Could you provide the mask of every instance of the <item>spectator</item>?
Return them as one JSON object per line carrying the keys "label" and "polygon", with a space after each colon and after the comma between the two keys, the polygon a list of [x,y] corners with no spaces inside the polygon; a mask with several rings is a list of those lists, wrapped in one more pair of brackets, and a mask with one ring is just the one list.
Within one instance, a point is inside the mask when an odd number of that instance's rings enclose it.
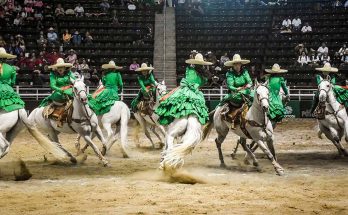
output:
{"label": "spectator", "polygon": [[301,24],[302,24],[301,20],[297,15],[297,18],[294,18],[292,21],[292,25],[294,30],[299,31],[301,28]]}
{"label": "spectator", "polygon": [[285,18],[282,22],[282,29],[286,29],[291,28],[291,22],[290,17]]}
{"label": "spectator", "polygon": [[0,34],[0,47],[5,47],[6,46],[6,42]]}
{"label": "spectator", "polygon": [[325,43],[321,43],[323,44],[318,48],[317,53],[318,51],[319,58],[326,53],[327,55],[328,53],[328,46],[327,48]]}
{"label": "spectator", "polygon": [[66,45],[70,44],[70,41],[72,37],[67,28],[65,31],[66,32],[64,32],[62,37],[64,45]]}
{"label": "spectator", "polygon": [[347,44],[343,44],[343,46],[339,49],[338,53],[340,57],[341,55],[341,58],[348,49],[346,45]]}
{"label": "spectator", "polygon": [[311,52],[309,59],[309,63],[310,61],[309,65],[313,67],[318,67],[319,65],[319,59],[315,54],[315,52]]}
{"label": "spectator", "polygon": [[43,62],[42,64],[41,60],[36,58],[36,54],[34,52],[33,54],[32,52],[31,57],[27,62],[27,66],[29,70],[34,70],[35,67],[39,67],[42,66]]}
{"label": "spectator", "polygon": [[343,58],[342,58],[338,52],[335,52],[332,62],[332,65],[336,67],[339,67],[341,64]]}
{"label": "spectator", "polygon": [[39,54],[39,58],[42,63],[42,66],[50,64],[49,63],[47,59],[47,56],[44,55],[46,54],[45,51],[41,51]]}
{"label": "spectator", "polygon": [[226,51],[222,57],[221,55],[220,61],[220,65],[223,66],[224,66],[224,63],[230,60],[228,56],[228,54]]}
{"label": "spectator", "polygon": [[38,40],[37,39],[37,44],[39,48],[43,48],[47,46],[47,39],[45,39],[42,30],[40,33],[40,36]]}
{"label": "spectator", "polygon": [[300,66],[306,65],[310,62],[309,58],[304,51],[303,51],[299,57],[298,58],[297,62],[300,64],[302,65]]}
{"label": "spectator", "polygon": [[49,44],[55,44],[59,41],[57,41],[58,37],[56,32],[55,32],[53,27],[50,27],[47,34],[47,39]]}
{"label": "spectator", "polygon": [[72,43],[76,46],[81,44],[82,38],[78,31],[75,31],[73,35],[72,36]]}
{"label": "spectator", "polygon": [[61,4],[58,4],[56,9],[55,10],[55,15],[58,16],[63,16],[65,14],[65,10],[62,8]]}
{"label": "spectator", "polygon": [[116,10],[113,10],[112,13],[112,19],[111,17],[112,24],[113,26],[118,27],[120,26],[119,19],[118,21]]}
{"label": "spectator", "polygon": [[335,0],[337,1],[334,1],[332,5],[334,9],[335,8],[342,7],[342,4],[340,0]]}
{"label": "spectator", "polygon": [[34,16],[34,18],[37,20],[41,20],[39,21],[43,20],[43,16],[41,12],[42,11],[36,10]]}
{"label": "spectator", "polygon": [[348,50],[346,50],[342,60],[342,61],[346,66],[348,63]]}
{"label": "spectator", "polygon": [[305,51],[306,56],[308,54],[308,50],[307,49],[304,45],[305,44],[301,43],[299,44],[295,47],[296,55],[301,55],[303,51],[304,53]]}
{"label": "spectator", "polygon": [[16,18],[14,19],[13,24],[16,26],[22,25],[23,23],[23,18],[19,15],[21,14],[17,14]]}
{"label": "spectator", "polygon": [[75,11],[72,9],[67,9],[65,12],[66,15],[69,15],[74,16],[75,15]]}
{"label": "spectator", "polygon": [[87,31],[85,35],[85,43],[88,44],[92,44],[93,42],[93,38],[88,31]]}
{"label": "spectator", "polygon": [[344,8],[348,8],[348,0],[346,0],[345,5],[344,3]]}
{"label": "spectator", "polygon": [[100,3],[100,7],[102,11],[106,13],[110,8],[110,3],[109,5],[108,0],[104,0]]}
{"label": "spectator", "polygon": [[74,65],[77,61],[77,57],[76,52],[72,49],[70,49],[69,52],[69,54],[66,59],[67,62],[72,64]]}
{"label": "spectator", "polygon": [[47,61],[48,59],[49,64],[55,64],[58,58],[61,58],[61,55],[56,52],[58,51],[54,50],[52,50],[54,51],[47,56]]}
{"label": "spectator", "polygon": [[312,27],[308,25],[310,24],[307,22],[306,22],[304,26],[302,28],[302,30],[301,28],[302,33],[308,33],[312,32]]}
{"label": "spectator", "polygon": [[217,59],[215,55],[210,50],[209,52],[208,50],[207,55],[206,57],[208,62],[212,62],[214,66],[215,64],[216,66],[217,60]]}
{"label": "spectator", "polygon": [[19,13],[22,11],[22,6],[16,1],[14,1],[14,7],[13,12],[18,14]]}
{"label": "spectator", "polygon": [[37,68],[39,67],[35,68],[32,74],[32,84],[37,87],[42,87],[44,83],[43,78],[41,74],[41,72],[39,68]]}
{"label": "spectator", "polygon": [[78,16],[83,16],[84,14],[84,8],[80,5],[82,4],[78,3],[74,10],[74,11],[77,17]]}
{"label": "spectator", "polygon": [[20,47],[24,52],[25,50],[25,43],[24,39],[22,35],[18,34],[17,36],[16,34],[16,45]]}
{"label": "spectator", "polygon": [[21,52],[18,58],[18,62],[17,60],[16,66],[18,66],[20,68],[26,68],[27,66],[28,58],[26,57],[25,56],[23,51],[22,54]]}
{"label": "spectator", "polygon": [[140,67],[136,60],[133,60],[133,63],[130,65],[129,70],[134,71]]}
{"label": "spectator", "polygon": [[327,52],[325,52],[320,56],[319,57],[320,62],[323,66],[325,63],[330,63],[330,57]]}
{"label": "spectator", "polygon": [[87,72],[89,69],[89,65],[87,63],[85,59],[83,59],[81,64],[79,65],[78,70],[79,70],[83,73]]}
{"label": "spectator", "polygon": [[90,80],[93,84],[97,86],[98,84],[99,86],[99,80],[100,80],[98,72],[96,68],[93,68],[93,69]]}
{"label": "spectator", "polygon": [[42,8],[44,4],[43,5],[43,1],[39,0],[35,0],[34,3],[34,5],[33,5],[36,10],[41,10],[41,8]]}

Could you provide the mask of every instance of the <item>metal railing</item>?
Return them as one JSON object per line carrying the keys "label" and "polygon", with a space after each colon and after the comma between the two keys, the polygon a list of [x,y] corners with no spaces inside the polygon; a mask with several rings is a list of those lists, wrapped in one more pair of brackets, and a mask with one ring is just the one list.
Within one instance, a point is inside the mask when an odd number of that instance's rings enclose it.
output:
{"label": "metal railing", "polygon": [[[50,88],[32,88],[16,86],[15,89],[18,94],[24,99],[31,99],[40,100],[47,96],[52,92]],[[299,100],[297,101],[313,99],[314,93],[317,89],[294,88],[289,87],[289,93],[292,100]],[[202,88],[201,90],[207,100],[220,100],[228,93],[228,89],[224,87],[218,88]],[[134,98],[139,92],[139,88],[125,88],[120,94],[121,100]],[[87,92],[90,93],[95,91],[97,87],[87,87]]]}

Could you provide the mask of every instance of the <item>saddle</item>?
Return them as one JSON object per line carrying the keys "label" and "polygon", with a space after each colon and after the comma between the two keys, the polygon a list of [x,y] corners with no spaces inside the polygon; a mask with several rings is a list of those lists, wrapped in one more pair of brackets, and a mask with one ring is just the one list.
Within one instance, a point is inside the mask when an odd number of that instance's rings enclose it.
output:
{"label": "saddle", "polygon": [[313,113],[314,117],[319,120],[321,120],[325,119],[326,111],[325,112],[326,108],[326,107],[324,103],[319,103],[317,107],[315,109]]}
{"label": "saddle", "polygon": [[72,119],[72,115],[73,109],[72,100],[68,100],[66,103],[60,104],[51,103],[43,109],[43,117],[46,119],[51,119],[57,122],[57,127],[62,127],[64,123],[71,123]]}
{"label": "saddle", "polygon": [[152,98],[151,99],[147,99],[143,100],[145,99],[142,100],[138,103],[137,108],[140,113],[144,115],[152,115],[152,114],[154,111],[154,107],[155,103]]}
{"label": "saddle", "polygon": [[246,115],[249,109],[248,105],[245,102],[242,106],[234,104],[235,103],[229,102],[224,105],[221,113],[222,117],[228,122],[231,123],[231,129],[235,129],[238,124],[239,124],[242,129],[245,128],[246,120]]}

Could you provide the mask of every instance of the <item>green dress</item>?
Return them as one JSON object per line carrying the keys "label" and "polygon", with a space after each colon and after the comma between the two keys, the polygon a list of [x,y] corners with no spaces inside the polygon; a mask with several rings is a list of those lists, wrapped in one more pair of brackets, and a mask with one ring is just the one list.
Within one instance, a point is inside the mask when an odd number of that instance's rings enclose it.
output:
{"label": "green dress", "polygon": [[208,121],[208,111],[203,94],[199,89],[199,88],[207,82],[207,78],[202,76],[192,67],[187,67],[186,70],[185,78],[182,79],[178,88],[169,93],[166,99],[160,102],[158,108],[154,111],[159,117],[159,123],[162,125],[167,125],[171,123],[175,120],[189,115],[194,115],[198,118],[199,122],[203,125]]}
{"label": "green dress", "polygon": [[120,72],[116,71],[107,71],[105,75],[102,77],[102,81],[104,88],[101,89],[96,91],[97,95],[96,95],[95,99],[94,96],[89,96],[89,105],[92,110],[97,114],[95,115],[101,115],[109,112],[112,106],[114,105],[115,101],[119,101],[120,99],[118,94],[120,90],[122,92],[123,84],[122,78]]}
{"label": "green dress", "polygon": [[[334,75],[330,73],[329,75],[331,78],[331,82],[333,85],[333,91],[336,98],[339,103],[344,105],[347,109],[348,107],[348,90],[345,89],[340,86],[336,85],[336,79]],[[314,98],[314,100],[312,106],[312,112],[314,111],[317,106],[319,101],[319,97],[318,92],[316,92]],[[320,83],[320,77],[321,77],[318,73],[316,76],[316,82],[318,86]]]}
{"label": "green dress", "polygon": [[152,72],[146,76],[142,75],[143,74],[138,75],[138,82],[141,88],[137,96],[135,97],[131,103],[131,107],[134,112],[137,110],[137,106],[143,97],[149,98],[150,95],[156,96],[156,82],[154,76]]}
{"label": "green dress", "polygon": [[244,69],[240,74],[238,74],[232,69],[231,69],[227,72],[226,76],[226,80],[227,86],[230,92],[226,95],[220,103],[219,105],[221,106],[228,102],[231,102],[237,105],[241,105],[244,103],[243,96],[243,95],[249,98],[251,95],[251,90],[249,89],[245,89],[238,91],[237,89],[238,87],[242,87],[248,84],[252,85],[252,81],[249,74],[248,70]]}
{"label": "green dress", "polygon": [[284,79],[285,78],[274,75],[272,75],[268,77],[269,82],[268,84],[270,93],[269,96],[269,112],[268,114],[270,119],[273,121],[279,122],[280,121],[284,118],[285,114],[285,110],[284,105],[283,105],[281,96],[279,95],[280,89],[281,87],[286,95],[288,95],[288,90]]}
{"label": "green dress", "polygon": [[0,110],[5,110],[6,112],[10,112],[16,110],[24,108],[25,103],[21,99],[19,95],[13,90],[12,86],[14,86],[16,79],[16,71],[15,67],[12,66],[5,63],[4,63],[0,66],[2,66],[2,74],[0,71]]}
{"label": "green dress", "polygon": [[46,106],[53,101],[57,102],[62,103],[66,101],[67,97],[72,98],[73,98],[73,91],[72,86],[71,79],[75,80],[76,79],[72,72],[70,71],[69,71],[63,75],[59,75],[58,73],[52,71],[50,74],[50,86],[53,91],[54,89],[54,91],[51,95],[47,97],[41,102],[40,107],[42,107]]}

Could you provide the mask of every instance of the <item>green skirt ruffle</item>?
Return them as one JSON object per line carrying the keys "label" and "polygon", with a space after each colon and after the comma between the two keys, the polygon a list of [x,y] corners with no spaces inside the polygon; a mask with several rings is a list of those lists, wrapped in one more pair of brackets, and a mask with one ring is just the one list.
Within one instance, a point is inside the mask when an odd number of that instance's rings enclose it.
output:
{"label": "green skirt ruffle", "polygon": [[16,110],[24,108],[25,104],[23,100],[20,97],[13,89],[12,87],[7,84],[4,84],[0,83],[0,109],[7,111],[5,112],[10,112]]}
{"label": "green skirt ruffle", "polygon": [[199,121],[203,126],[208,120],[208,109],[205,103],[205,100],[202,92],[198,90],[195,91],[186,86],[180,86],[180,88],[178,89],[171,95],[168,98],[161,102],[155,112],[159,117],[158,122],[162,125],[167,125],[171,123],[175,120],[189,115],[196,115]]}
{"label": "green skirt ruffle", "polygon": [[115,101],[119,101],[120,100],[117,89],[105,89],[95,98],[93,98],[90,94],[88,98],[89,99],[88,103],[90,108],[94,111],[96,115],[100,115],[108,113],[113,105],[114,105]]}
{"label": "green skirt ruffle", "polygon": [[338,102],[342,104],[347,108],[348,106],[348,90],[345,89],[341,87],[340,86],[334,85],[333,90],[336,98]]}
{"label": "green skirt ruffle", "polygon": [[280,95],[270,94],[269,106],[269,110],[268,115],[270,119],[271,120],[277,122],[281,121],[284,117],[286,113],[285,110],[285,109],[280,96],[278,96]]}
{"label": "green skirt ruffle", "polygon": [[43,100],[42,101],[39,106],[41,107],[45,107],[46,106],[50,103],[54,101],[61,103],[64,103],[67,99],[68,98],[73,98],[73,93],[72,88],[71,88],[64,90],[64,92],[65,93],[56,91],[49,96],[47,97]]}

